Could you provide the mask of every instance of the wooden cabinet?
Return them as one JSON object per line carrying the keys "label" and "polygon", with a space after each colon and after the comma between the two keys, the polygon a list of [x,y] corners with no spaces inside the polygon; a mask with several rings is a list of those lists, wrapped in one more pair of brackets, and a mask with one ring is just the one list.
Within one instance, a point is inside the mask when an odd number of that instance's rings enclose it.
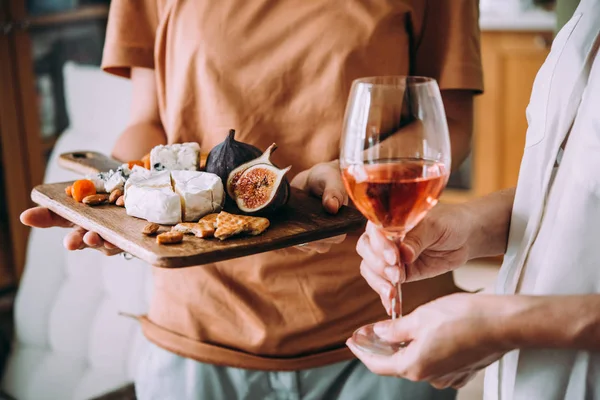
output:
{"label": "wooden cabinet", "polygon": [[516,186],[521,158],[523,154],[527,124],[525,114],[535,76],[548,54],[553,32],[513,32],[491,31],[482,33],[482,53],[484,76],[485,93],[476,98],[473,149],[469,170],[470,186],[469,190],[448,190],[444,198],[447,202],[458,202],[493,192],[503,188]]}
{"label": "wooden cabinet", "polygon": [[72,0],[68,5],[81,2],[81,6],[58,12],[33,14],[33,7],[56,7],[61,1],[21,0],[0,1],[0,289],[16,284],[24,266],[27,243],[28,229],[19,222],[19,214],[31,205],[30,189],[42,181],[47,157],[59,135],[68,124],[62,85],[62,66],[69,60],[99,65],[103,44],[109,4],[101,4],[97,1]]}

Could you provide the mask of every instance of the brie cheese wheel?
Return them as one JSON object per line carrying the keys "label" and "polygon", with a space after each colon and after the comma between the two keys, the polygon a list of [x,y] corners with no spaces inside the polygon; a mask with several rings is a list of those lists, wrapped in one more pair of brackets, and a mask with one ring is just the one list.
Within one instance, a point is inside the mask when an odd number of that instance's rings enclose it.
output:
{"label": "brie cheese wheel", "polygon": [[225,193],[221,179],[215,174],[197,171],[152,171],[134,168],[125,185],[125,207],[128,215],[159,224],[174,225],[183,221],[188,222],[195,222],[205,215],[221,211],[225,200]]}
{"label": "brie cheese wheel", "polygon": [[179,196],[174,192],[170,186],[166,187],[161,187],[135,185],[128,187],[125,199],[125,207],[128,215],[135,217],[144,219],[150,222],[159,224],[174,225],[181,222],[181,201]]}
{"label": "brie cheese wheel", "polygon": [[220,212],[224,203],[225,197],[223,185],[221,180],[217,175],[210,173],[195,171],[171,171],[174,191],[181,197],[182,215],[182,220],[186,222],[195,222],[207,214]]}
{"label": "brie cheese wheel", "polygon": [[127,195],[127,191],[130,186],[139,185],[143,186],[164,187],[172,187],[170,175],[170,171],[154,171],[148,170],[142,167],[134,166],[131,174],[127,180],[125,184],[125,195]]}
{"label": "brie cheese wheel", "polygon": [[181,222],[181,201],[179,196],[173,191],[171,177],[169,171],[165,171],[159,172],[142,169],[134,170],[125,184],[125,207],[128,215],[144,219],[150,222],[169,225]]}
{"label": "brie cheese wheel", "polygon": [[159,171],[166,170],[183,170],[196,171],[199,169],[200,151],[200,147],[198,143],[190,142],[187,143],[155,146],[151,151],[150,156],[150,162],[153,170]]}

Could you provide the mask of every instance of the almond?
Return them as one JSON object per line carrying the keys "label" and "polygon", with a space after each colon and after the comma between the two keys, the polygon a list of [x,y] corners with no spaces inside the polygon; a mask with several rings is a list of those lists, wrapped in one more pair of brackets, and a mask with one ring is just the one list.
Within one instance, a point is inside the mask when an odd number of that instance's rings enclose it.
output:
{"label": "almond", "polygon": [[145,235],[149,236],[155,234],[159,229],[160,227],[161,226],[155,223],[149,223],[143,228],[142,233]]}
{"label": "almond", "polygon": [[115,204],[118,199],[122,196],[123,196],[123,191],[120,189],[114,189],[110,194],[109,199],[109,203],[114,204]]}
{"label": "almond", "polygon": [[83,198],[82,202],[87,205],[94,206],[103,204],[107,202],[109,198],[110,197],[106,194],[97,194],[93,195],[90,195]]}
{"label": "almond", "polygon": [[157,243],[161,245],[166,244],[174,244],[181,243],[184,237],[183,233],[170,231],[171,232],[166,232],[158,235],[156,241],[157,239]]}
{"label": "almond", "polygon": [[116,201],[115,204],[120,207],[124,207],[125,203],[124,205],[124,196],[120,196]]}
{"label": "almond", "polygon": [[65,188],[65,192],[67,196],[72,197],[72,186],[69,186]]}

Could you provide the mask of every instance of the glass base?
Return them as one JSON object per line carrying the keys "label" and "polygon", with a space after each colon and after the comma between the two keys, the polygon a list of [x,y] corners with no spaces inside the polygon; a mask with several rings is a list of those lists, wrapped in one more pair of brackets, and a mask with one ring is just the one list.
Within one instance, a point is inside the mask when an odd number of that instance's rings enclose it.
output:
{"label": "glass base", "polygon": [[353,335],[353,340],[356,346],[363,352],[378,355],[389,356],[396,353],[407,345],[407,343],[390,343],[377,336],[373,329],[374,324],[368,324],[356,330]]}

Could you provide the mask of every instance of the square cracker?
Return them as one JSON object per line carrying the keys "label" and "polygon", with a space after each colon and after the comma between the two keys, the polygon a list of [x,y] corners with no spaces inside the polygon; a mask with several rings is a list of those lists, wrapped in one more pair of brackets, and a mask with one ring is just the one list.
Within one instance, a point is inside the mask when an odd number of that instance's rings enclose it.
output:
{"label": "square cracker", "polygon": [[180,232],[184,234],[193,234],[198,237],[202,238],[206,238],[213,237],[215,232],[216,227],[216,223],[218,214],[214,213],[215,214],[209,214],[202,218],[196,223],[180,223],[174,226],[171,230],[176,232]]}
{"label": "square cracker", "polygon": [[213,237],[215,233],[215,223],[208,221],[204,221],[201,219],[192,230],[192,232],[196,236],[202,238],[206,238]]}
{"label": "square cracker", "polygon": [[244,233],[252,235],[258,235],[264,232],[269,227],[270,223],[268,219],[256,217],[236,215],[225,212],[221,212],[217,217],[217,228],[214,234],[215,237],[221,240],[224,240],[232,236]]}
{"label": "square cracker", "polygon": [[171,231],[178,232],[185,234],[192,234],[194,229],[197,224],[195,223],[179,223],[171,228]]}
{"label": "square cracker", "polygon": [[199,220],[199,223],[204,223],[212,225],[216,230],[217,226],[217,218],[219,214],[217,213],[212,213],[206,215]]}
{"label": "square cracker", "polygon": [[259,217],[253,217],[245,216],[241,218],[246,219],[247,224],[246,233],[254,236],[259,235],[265,231],[270,225],[270,221],[268,219]]}
{"label": "square cracker", "polygon": [[214,234],[215,237],[221,240],[223,240],[235,235],[242,233],[246,230],[247,225],[246,221],[239,216],[225,212],[220,212],[217,218],[217,228]]}

